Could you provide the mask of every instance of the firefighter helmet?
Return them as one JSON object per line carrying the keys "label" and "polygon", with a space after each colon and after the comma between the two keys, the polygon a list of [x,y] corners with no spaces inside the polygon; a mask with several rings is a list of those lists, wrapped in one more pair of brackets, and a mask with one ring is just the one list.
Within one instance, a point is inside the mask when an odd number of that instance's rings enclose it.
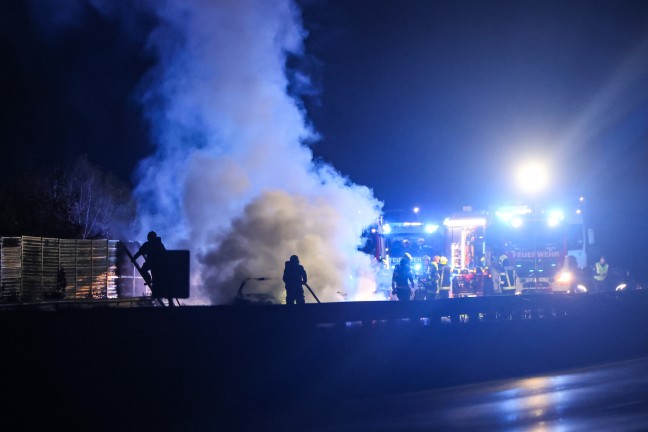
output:
{"label": "firefighter helmet", "polygon": [[439,260],[440,262],[440,264],[445,265],[447,264],[448,260],[445,256],[441,256]]}
{"label": "firefighter helmet", "polygon": [[410,262],[412,261],[412,257],[411,254],[406,252],[403,256],[402,259],[403,260],[407,261],[405,262]]}
{"label": "firefighter helmet", "polygon": [[290,262],[297,263],[297,264],[299,263],[299,259],[297,255],[292,255],[290,258]]}
{"label": "firefighter helmet", "polygon": [[156,239],[157,237],[157,235],[155,231],[150,231],[147,235],[147,239],[148,241],[152,241]]}

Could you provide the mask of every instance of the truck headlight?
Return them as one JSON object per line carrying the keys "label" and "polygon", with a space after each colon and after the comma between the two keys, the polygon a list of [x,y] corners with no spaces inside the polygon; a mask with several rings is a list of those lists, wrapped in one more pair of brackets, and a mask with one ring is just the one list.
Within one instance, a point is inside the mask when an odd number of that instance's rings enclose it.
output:
{"label": "truck headlight", "polygon": [[557,279],[558,283],[566,284],[571,282],[573,277],[571,273],[569,272],[560,272]]}

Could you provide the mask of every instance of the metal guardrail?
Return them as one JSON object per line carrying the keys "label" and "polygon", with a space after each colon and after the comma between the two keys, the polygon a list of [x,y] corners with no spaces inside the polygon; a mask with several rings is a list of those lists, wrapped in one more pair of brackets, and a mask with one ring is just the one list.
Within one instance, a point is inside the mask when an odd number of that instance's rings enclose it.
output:
{"label": "metal guardrail", "polygon": [[572,295],[549,294],[545,295],[472,297],[425,301],[397,302],[352,302],[309,304],[291,307],[278,305],[268,306],[247,306],[223,307],[219,314],[225,319],[231,320],[246,319],[267,323],[284,320],[294,320],[300,325],[320,327],[339,326],[370,328],[385,325],[409,323],[418,325],[433,326],[439,324],[471,324],[492,321],[546,320],[567,319],[575,319],[597,315],[627,314],[630,310],[642,315],[648,313],[648,292],[638,291],[622,294]]}
{"label": "metal guardrail", "polygon": [[[520,322],[568,320],[617,319],[648,315],[648,290],[621,294],[545,295],[472,297],[427,301],[393,302],[384,301],[313,303],[302,305],[248,305],[192,306],[175,309],[178,314],[196,314],[209,317],[210,326],[227,328],[261,328],[280,327],[325,329],[330,328],[372,329],[403,325],[427,327],[435,327],[445,325],[471,325],[490,322]],[[123,299],[66,300],[0,305],[0,311],[85,309],[102,308],[137,308],[158,306],[152,297],[134,297]]]}

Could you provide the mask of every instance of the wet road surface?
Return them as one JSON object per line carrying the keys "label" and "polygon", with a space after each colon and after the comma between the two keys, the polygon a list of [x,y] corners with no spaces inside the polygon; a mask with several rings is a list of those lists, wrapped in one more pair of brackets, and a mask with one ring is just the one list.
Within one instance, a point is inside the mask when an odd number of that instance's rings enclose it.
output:
{"label": "wet road surface", "polygon": [[263,419],[251,420],[241,427],[258,430],[343,431],[374,431],[487,430],[526,431],[648,431],[648,357],[638,359],[552,374],[506,380],[347,402],[305,407],[296,405],[292,411],[276,412]]}

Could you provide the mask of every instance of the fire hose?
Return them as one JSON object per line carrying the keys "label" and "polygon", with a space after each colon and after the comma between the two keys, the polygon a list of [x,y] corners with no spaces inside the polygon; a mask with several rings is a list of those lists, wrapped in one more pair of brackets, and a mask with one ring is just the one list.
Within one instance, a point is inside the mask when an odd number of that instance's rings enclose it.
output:
{"label": "fire hose", "polygon": [[307,283],[302,284],[305,285],[317,302],[317,303],[321,303],[320,301],[314,292],[311,288]]}
{"label": "fire hose", "polygon": [[[264,281],[268,280],[272,280],[275,278],[267,277],[259,277],[255,278],[251,277],[247,277],[241,284],[238,291],[238,298],[243,297],[243,289],[246,283],[250,280]],[[307,283],[303,283],[303,284],[309,291],[317,302],[317,303],[321,303],[321,302],[316,295],[312,289]]]}

